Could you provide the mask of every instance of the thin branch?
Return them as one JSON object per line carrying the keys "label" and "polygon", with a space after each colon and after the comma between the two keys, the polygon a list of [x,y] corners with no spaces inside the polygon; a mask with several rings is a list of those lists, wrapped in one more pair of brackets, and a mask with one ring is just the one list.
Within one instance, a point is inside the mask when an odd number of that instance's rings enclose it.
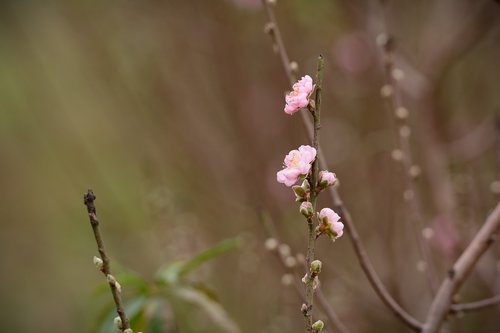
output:
{"label": "thin branch", "polygon": [[452,305],[450,311],[452,313],[461,313],[478,310],[488,307],[494,306],[500,303],[500,294],[497,295],[492,297],[477,301],[473,302],[457,304]]}
{"label": "thin branch", "polygon": [[[341,217],[345,225],[348,234],[352,243],[359,262],[370,283],[379,297],[383,302],[393,313],[398,318],[410,328],[418,332],[422,326],[420,322],[407,312],[394,300],[385,287],[374,269],[372,264],[367,255],[351,217],[335,187],[329,187],[329,192],[337,212]],[[287,60],[288,56],[282,40],[280,31],[273,13],[271,6],[267,1],[262,0],[268,14],[268,19],[272,26],[273,32],[270,34],[278,47],[278,51],[282,60],[283,67],[288,78],[289,78],[290,84],[294,84],[295,78]],[[313,131],[313,127],[305,112],[300,112],[307,133],[311,138]],[[326,162],[321,148],[318,152],[320,168],[326,169]]]}
{"label": "thin branch", "polygon": [[[349,331],[345,325],[341,321],[335,310],[333,308],[328,302],[325,296],[320,287],[316,288],[316,293],[320,309],[324,314],[332,325],[334,327],[338,330],[339,333],[349,333]],[[262,224],[266,226],[270,235],[279,242],[280,237],[278,235],[276,228],[272,219],[265,220],[263,216],[262,212],[258,211],[258,216],[262,223]],[[302,282],[301,283],[300,278],[295,271],[294,274],[295,281],[293,285],[294,289],[301,300],[305,302],[305,295],[303,291],[299,286]],[[281,255],[276,252],[280,263],[285,270],[289,270],[290,268],[285,262],[285,258]],[[304,267],[307,271],[307,268],[304,263]],[[328,329],[328,326],[325,327]]]}
{"label": "thin branch", "polygon": [[438,331],[450,310],[453,297],[457,292],[482,255],[493,242],[496,238],[496,234],[500,228],[500,202],[488,217],[486,221],[469,245],[450,270],[447,277],[442,283],[434,300],[429,310],[426,321],[423,327],[422,333],[434,333]]}
{"label": "thin branch", "polygon": [[[311,193],[310,200],[313,207],[313,215],[307,219],[308,229],[308,240],[306,258],[307,271],[306,280],[306,291],[305,306],[302,310],[305,318],[305,332],[314,332],[312,325],[312,314],[315,286],[315,277],[309,268],[314,258],[315,243],[316,239],[315,222],[317,220],[316,211],[316,201],[318,192],[317,187],[320,160],[317,155],[312,165],[310,188]],[[321,54],[318,58],[316,80],[315,107],[311,109],[314,123],[314,131],[312,143],[314,148],[319,152],[320,121],[322,84],[324,64],[324,60]]]}
{"label": "thin branch", "polygon": [[100,231],[99,224],[96,213],[96,208],[94,202],[96,197],[90,188],[84,196],[84,203],[87,208],[90,223],[92,227],[95,238],[102,263],[101,271],[105,276],[109,284],[116,308],[116,310],[121,320],[120,330],[123,331],[130,328],[129,320],[125,312],[124,306],[121,297],[121,287],[114,277],[111,273],[110,260],[106,253],[102,236]]}
{"label": "thin branch", "polygon": [[431,294],[434,295],[437,287],[437,277],[435,268],[431,256],[429,245],[423,238],[421,231],[424,228],[423,223],[422,204],[416,187],[415,182],[420,173],[420,168],[414,164],[410,140],[411,128],[408,120],[409,116],[409,112],[403,105],[401,93],[397,80],[402,79],[403,72],[394,66],[395,48],[395,41],[393,37],[385,33],[378,35],[377,41],[382,50],[384,67],[385,84],[382,90],[382,95],[388,99],[388,106],[393,118],[396,118],[399,124],[398,132],[399,144],[402,153],[400,159],[404,168],[406,186],[405,201],[407,201],[410,217],[409,223],[413,232],[418,248],[420,258],[425,264],[425,270]]}

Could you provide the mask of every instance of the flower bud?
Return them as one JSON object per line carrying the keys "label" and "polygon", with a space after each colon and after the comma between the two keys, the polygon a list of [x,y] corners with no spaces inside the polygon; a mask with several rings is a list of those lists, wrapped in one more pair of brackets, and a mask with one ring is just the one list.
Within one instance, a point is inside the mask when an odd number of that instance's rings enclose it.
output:
{"label": "flower bud", "polygon": [[323,189],[327,187],[328,186],[334,185],[337,181],[336,174],[328,171],[320,171],[319,174],[319,185],[320,189]]}
{"label": "flower bud", "polygon": [[300,206],[300,210],[299,210],[302,215],[308,219],[312,217],[313,215],[313,204],[307,201],[303,201]]}
{"label": "flower bud", "polygon": [[133,330],[130,328],[129,328],[125,330],[124,329],[123,333],[133,333]]}
{"label": "flower bud", "polygon": [[279,245],[279,243],[277,239],[273,238],[267,238],[265,242],[265,247],[268,251],[272,251],[276,250]]}
{"label": "flower bud", "polygon": [[93,257],[93,262],[96,267],[100,270],[104,269],[103,268],[103,264],[104,264],[102,259],[96,256]]}
{"label": "flower bud", "polygon": [[319,320],[314,323],[313,322],[312,329],[316,332],[321,332],[323,330],[324,326],[324,325],[323,321]]}
{"label": "flower bud", "polygon": [[122,321],[120,317],[118,316],[114,318],[114,325],[119,329],[123,328],[122,327]]}
{"label": "flower bud", "polygon": [[117,282],[115,277],[113,275],[109,274],[106,277],[108,282],[113,285],[117,283],[115,282]]}
{"label": "flower bud", "polygon": [[308,311],[308,307],[304,302],[301,307],[301,312],[303,313],[307,313]]}
{"label": "flower bud", "polygon": [[314,260],[310,265],[310,270],[313,274],[317,275],[321,272],[322,266],[322,262],[319,260]]}

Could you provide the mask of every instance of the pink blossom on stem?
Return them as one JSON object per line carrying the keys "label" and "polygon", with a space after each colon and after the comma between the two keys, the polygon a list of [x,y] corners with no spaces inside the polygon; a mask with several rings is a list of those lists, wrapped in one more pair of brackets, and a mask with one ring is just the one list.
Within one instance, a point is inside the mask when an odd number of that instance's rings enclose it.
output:
{"label": "pink blossom on stem", "polygon": [[319,182],[321,186],[322,187],[326,187],[335,184],[336,180],[337,182],[336,174],[328,171],[320,171],[319,174]]}
{"label": "pink blossom on stem", "polygon": [[284,162],[284,169],[277,172],[277,181],[286,185],[287,186],[291,186],[295,184],[299,179],[305,177],[309,172],[311,168],[312,163],[316,157],[316,149],[310,146],[306,145],[302,145],[297,150],[293,150],[285,157]]}
{"label": "pink blossom on stem", "polygon": [[328,227],[326,233],[334,239],[341,237],[343,233],[344,224],[340,220],[340,216],[331,209],[329,208],[323,208],[320,212],[318,216],[321,224]]}
{"label": "pink blossom on stem", "polygon": [[309,98],[314,88],[313,82],[310,76],[306,75],[293,85],[293,90],[285,96],[286,105],[284,109],[285,113],[292,115],[293,114],[309,104]]}

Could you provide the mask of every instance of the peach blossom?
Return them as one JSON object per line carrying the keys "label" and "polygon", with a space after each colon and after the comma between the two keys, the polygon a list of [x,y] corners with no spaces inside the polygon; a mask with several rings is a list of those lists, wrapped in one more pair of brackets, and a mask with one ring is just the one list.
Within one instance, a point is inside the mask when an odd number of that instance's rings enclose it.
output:
{"label": "peach blossom", "polygon": [[296,112],[305,107],[309,104],[309,98],[314,88],[313,82],[310,76],[306,75],[293,85],[293,91],[287,94],[285,98],[286,104],[284,109],[285,113],[292,115]]}

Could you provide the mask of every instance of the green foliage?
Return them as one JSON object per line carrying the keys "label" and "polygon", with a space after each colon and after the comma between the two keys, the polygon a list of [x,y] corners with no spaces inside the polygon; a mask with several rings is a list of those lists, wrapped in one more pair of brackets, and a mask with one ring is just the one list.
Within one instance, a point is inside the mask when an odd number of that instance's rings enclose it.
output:
{"label": "green foliage", "polygon": [[[130,320],[134,332],[162,333],[193,332],[207,333],[215,332],[237,333],[241,330],[218,301],[214,293],[202,283],[196,283],[184,278],[189,274],[205,263],[242,246],[239,238],[223,240],[218,244],[201,252],[188,260],[173,262],[158,270],[152,283],[135,273],[127,271],[118,275],[117,279],[129,296],[125,304],[126,312]],[[96,326],[91,332],[96,333],[116,333],[113,323],[113,318],[117,315],[113,304],[110,300],[103,310]],[[96,288],[95,295],[99,296],[109,291],[107,283],[103,283]]]}

